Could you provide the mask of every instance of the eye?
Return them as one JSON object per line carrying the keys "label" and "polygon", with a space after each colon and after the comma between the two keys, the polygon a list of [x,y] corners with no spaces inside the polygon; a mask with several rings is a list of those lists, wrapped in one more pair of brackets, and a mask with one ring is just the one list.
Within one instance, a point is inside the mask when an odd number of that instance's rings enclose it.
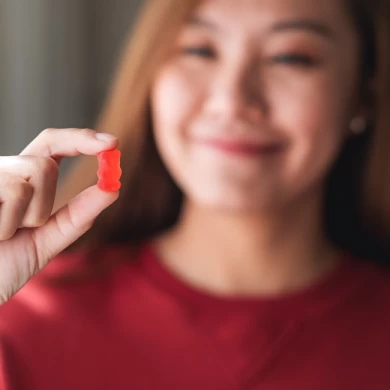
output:
{"label": "eye", "polygon": [[184,47],[182,50],[183,54],[189,55],[202,57],[212,59],[210,58],[215,58],[216,54],[214,50],[209,47],[205,46],[190,46],[188,47]]}
{"label": "eye", "polygon": [[295,66],[298,66],[308,68],[318,65],[318,62],[313,58],[307,55],[292,53],[284,53],[274,57],[271,59],[271,63],[276,64]]}

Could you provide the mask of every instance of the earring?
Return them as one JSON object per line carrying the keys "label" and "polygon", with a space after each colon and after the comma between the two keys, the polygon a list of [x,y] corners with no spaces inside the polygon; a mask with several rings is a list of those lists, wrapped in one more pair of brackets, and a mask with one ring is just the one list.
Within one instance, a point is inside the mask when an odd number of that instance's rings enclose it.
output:
{"label": "earring", "polygon": [[355,135],[359,135],[365,132],[365,131],[367,127],[367,122],[364,118],[360,117],[353,118],[350,124],[350,128],[351,132]]}

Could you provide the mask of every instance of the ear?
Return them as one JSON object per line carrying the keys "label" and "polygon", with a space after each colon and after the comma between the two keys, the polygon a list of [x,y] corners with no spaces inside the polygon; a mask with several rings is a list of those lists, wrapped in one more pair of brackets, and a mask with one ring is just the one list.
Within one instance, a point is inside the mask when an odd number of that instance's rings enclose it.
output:
{"label": "ear", "polygon": [[373,79],[368,80],[361,86],[360,93],[360,97],[356,105],[353,116],[350,123],[350,130],[353,135],[358,135],[366,131],[370,124],[372,124],[375,120],[375,111],[376,103],[377,89],[376,78],[371,78]]}
{"label": "ear", "polygon": [[375,116],[377,97],[377,80],[374,76],[364,82],[363,86],[362,84],[359,112],[360,110],[360,115],[364,117],[368,122],[372,122],[375,120]]}
{"label": "ear", "polygon": [[360,87],[359,91],[358,96],[355,103],[355,107],[352,111],[352,117],[349,126],[349,131],[351,136],[357,136],[365,132],[375,120],[375,108],[376,84],[375,79],[370,79],[363,83]]}
{"label": "ear", "polygon": [[362,116],[356,116],[351,120],[350,125],[350,131],[353,135],[357,135],[361,134],[365,132],[368,126],[368,123],[366,119]]}

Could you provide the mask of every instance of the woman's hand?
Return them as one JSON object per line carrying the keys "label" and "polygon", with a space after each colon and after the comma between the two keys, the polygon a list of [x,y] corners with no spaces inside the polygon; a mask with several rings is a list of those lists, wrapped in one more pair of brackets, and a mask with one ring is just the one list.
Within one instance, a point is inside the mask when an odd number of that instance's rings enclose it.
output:
{"label": "woman's hand", "polygon": [[117,148],[118,139],[86,129],[49,129],[44,131],[27,146],[19,156],[0,157],[0,304],[6,303],[30,278],[47,265],[50,260],[85,233],[92,225],[97,216],[118,198],[119,192],[110,193],[99,190],[96,185],[87,188],[54,214],[52,213],[58,178],[58,165],[61,158],[79,155],[95,155],[101,151]]}

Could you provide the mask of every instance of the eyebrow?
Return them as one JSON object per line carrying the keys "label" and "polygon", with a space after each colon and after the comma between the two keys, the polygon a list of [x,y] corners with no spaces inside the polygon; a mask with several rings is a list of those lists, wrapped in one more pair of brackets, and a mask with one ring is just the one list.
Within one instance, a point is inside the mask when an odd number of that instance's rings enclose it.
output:
{"label": "eyebrow", "polygon": [[198,16],[194,16],[189,20],[188,25],[198,27],[204,27],[208,29],[216,31],[220,31],[220,28],[214,23],[213,22]]}
{"label": "eyebrow", "polygon": [[307,31],[321,36],[325,38],[333,40],[336,34],[326,25],[320,22],[308,19],[297,19],[295,20],[290,20],[279,22],[273,25],[270,29],[270,33],[293,31]]}
{"label": "eyebrow", "polygon": [[[306,31],[320,36],[332,40],[335,38],[335,34],[333,30],[325,24],[318,21],[313,20],[309,19],[293,19],[274,23],[270,28],[268,33],[282,33],[292,31]],[[221,28],[215,23],[211,21],[198,16],[195,16],[189,20],[188,25],[198,27],[203,27],[216,32],[221,32]]]}

